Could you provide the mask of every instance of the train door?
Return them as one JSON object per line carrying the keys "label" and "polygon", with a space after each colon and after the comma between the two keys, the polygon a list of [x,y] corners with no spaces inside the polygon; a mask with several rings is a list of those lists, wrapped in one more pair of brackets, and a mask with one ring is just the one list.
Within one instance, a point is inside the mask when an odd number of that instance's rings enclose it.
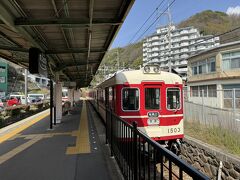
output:
{"label": "train door", "polygon": [[159,125],[160,122],[159,117],[161,109],[162,108],[161,105],[162,102],[161,101],[162,96],[161,93],[161,86],[159,85],[145,85],[144,88],[144,104],[143,104],[145,112],[148,117],[147,124],[149,126],[155,125]]}

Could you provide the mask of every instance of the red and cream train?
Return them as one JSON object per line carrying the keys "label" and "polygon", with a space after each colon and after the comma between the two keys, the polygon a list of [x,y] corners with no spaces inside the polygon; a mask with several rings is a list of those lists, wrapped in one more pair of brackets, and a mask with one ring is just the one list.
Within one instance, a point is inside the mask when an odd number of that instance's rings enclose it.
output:
{"label": "red and cream train", "polygon": [[113,112],[129,123],[136,121],[138,125],[138,129],[140,130],[159,143],[164,145],[173,151],[178,154],[180,151],[180,142],[184,135],[183,122],[183,114],[182,79],[178,75],[160,70],[159,66],[155,65],[147,65],[139,70],[127,71],[123,71],[116,74],[99,85],[97,87],[95,91],[89,92],[89,96],[94,98],[96,108],[105,120],[105,111],[106,107],[111,108]]}

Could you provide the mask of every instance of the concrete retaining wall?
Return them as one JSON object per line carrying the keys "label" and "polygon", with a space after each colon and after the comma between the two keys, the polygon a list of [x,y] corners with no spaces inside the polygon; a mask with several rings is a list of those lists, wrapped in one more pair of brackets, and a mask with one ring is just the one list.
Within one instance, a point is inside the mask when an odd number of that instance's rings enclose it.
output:
{"label": "concrete retaining wall", "polygon": [[201,171],[212,179],[216,180],[217,179],[220,163],[221,160],[223,164],[222,170],[221,177],[224,180],[232,180],[236,179],[239,180],[240,178],[240,157],[239,157],[223,152],[219,149],[215,147],[190,137],[185,137],[184,142],[182,149],[182,153],[181,157],[186,161],[191,164],[196,168]]}

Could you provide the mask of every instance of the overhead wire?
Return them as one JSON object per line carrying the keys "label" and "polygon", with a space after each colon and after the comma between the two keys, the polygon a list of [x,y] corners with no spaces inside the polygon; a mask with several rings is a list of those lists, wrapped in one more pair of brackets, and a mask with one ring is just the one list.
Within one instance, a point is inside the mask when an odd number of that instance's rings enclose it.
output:
{"label": "overhead wire", "polygon": [[[141,35],[139,36],[138,37],[135,42],[139,41],[150,28],[158,21],[161,16],[163,16],[164,13],[173,5],[176,0],[174,0],[169,4],[168,4],[167,8],[156,17],[152,23],[148,26],[147,27]],[[153,13],[150,14],[150,15],[145,21],[142,25],[134,35],[132,39],[131,37],[131,40],[128,46],[130,47],[134,46],[134,43],[132,41],[144,26],[151,18],[158,9],[159,11],[159,7],[163,4],[165,0],[162,0],[161,2],[153,12]],[[125,55],[123,54],[127,51],[125,50],[121,53],[121,55]]]}
{"label": "overhead wire", "polygon": [[130,40],[128,43],[129,45],[132,41],[141,30],[145,25],[146,23],[147,25],[147,23],[155,13],[157,10],[158,12],[158,10],[165,0],[162,0],[161,2],[156,8],[145,21],[141,26]]}
{"label": "overhead wire", "polygon": [[[146,24],[151,18],[154,14],[159,8],[163,3],[165,1],[163,0],[159,5],[151,14],[145,21],[142,25],[130,40],[128,44],[129,44],[130,47],[134,45],[132,42],[137,35],[143,28]],[[168,9],[169,8],[173,5],[176,0],[173,0],[165,10],[158,16],[156,18],[145,30],[140,36],[139,35],[135,42],[139,41],[144,35],[158,20]],[[194,43],[189,45],[194,46],[195,46],[203,42],[205,42],[209,40],[214,38],[223,36],[224,35],[235,31],[239,29],[240,29],[240,27],[236,27],[228,31],[215,35],[214,35],[210,37]],[[230,38],[229,38],[224,41],[226,41],[240,36],[235,36]],[[126,51],[126,50],[121,53],[123,55]]]}
{"label": "overhead wire", "polygon": [[176,0],[173,0],[163,12],[162,11],[158,17],[157,15],[157,17],[148,27],[138,38],[137,41],[139,41],[146,32],[153,26],[164,13],[173,5]]}
{"label": "overhead wire", "polygon": [[[158,11],[160,7],[164,2],[166,0],[162,0],[155,9],[148,17],[145,21],[136,32],[133,36],[128,43],[129,44],[126,46],[130,46],[130,47],[134,45],[132,41],[133,41],[133,40],[142,29],[152,17],[156,12],[157,11]],[[162,15],[164,13],[160,14],[159,16],[157,16],[158,20]],[[125,49],[121,54],[122,56],[126,51]],[[173,4],[172,2],[171,5]],[[166,11],[168,8],[165,10]],[[155,20],[154,23],[156,22]],[[172,0],[174,1],[176,0]],[[118,55],[120,56],[120,54]]]}

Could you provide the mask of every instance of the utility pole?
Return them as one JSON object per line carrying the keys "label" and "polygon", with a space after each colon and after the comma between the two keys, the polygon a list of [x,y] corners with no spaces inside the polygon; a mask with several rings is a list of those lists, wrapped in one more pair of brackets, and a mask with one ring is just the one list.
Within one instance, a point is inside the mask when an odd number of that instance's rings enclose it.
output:
{"label": "utility pole", "polygon": [[119,71],[119,48],[117,48],[117,71]]}
{"label": "utility pole", "polygon": [[28,71],[29,70],[25,69],[25,103],[27,106],[28,103],[28,99],[27,101],[28,97]]}
{"label": "utility pole", "polygon": [[160,12],[158,13],[166,14],[168,17],[168,31],[166,36],[165,37],[165,41],[168,41],[168,51],[167,49],[168,53],[168,62],[169,72],[172,72],[172,68],[171,63],[172,62],[171,59],[171,45],[172,47],[171,36],[172,22],[171,11],[170,13],[169,3],[168,6],[168,11],[166,12]]}
{"label": "utility pole", "polygon": [[168,3],[168,9],[167,13],[169,22],[168,27],[168,40],[169,52],[168,57],[169,55],[169,63],[168,61],[169,67],[169,72],[172,72],[171,57],[172,59],[171,54],[171,44],[172,46],[171,39],[171,31],[172,25],[171,20],[172,22],[171,15],[169,5]]}

